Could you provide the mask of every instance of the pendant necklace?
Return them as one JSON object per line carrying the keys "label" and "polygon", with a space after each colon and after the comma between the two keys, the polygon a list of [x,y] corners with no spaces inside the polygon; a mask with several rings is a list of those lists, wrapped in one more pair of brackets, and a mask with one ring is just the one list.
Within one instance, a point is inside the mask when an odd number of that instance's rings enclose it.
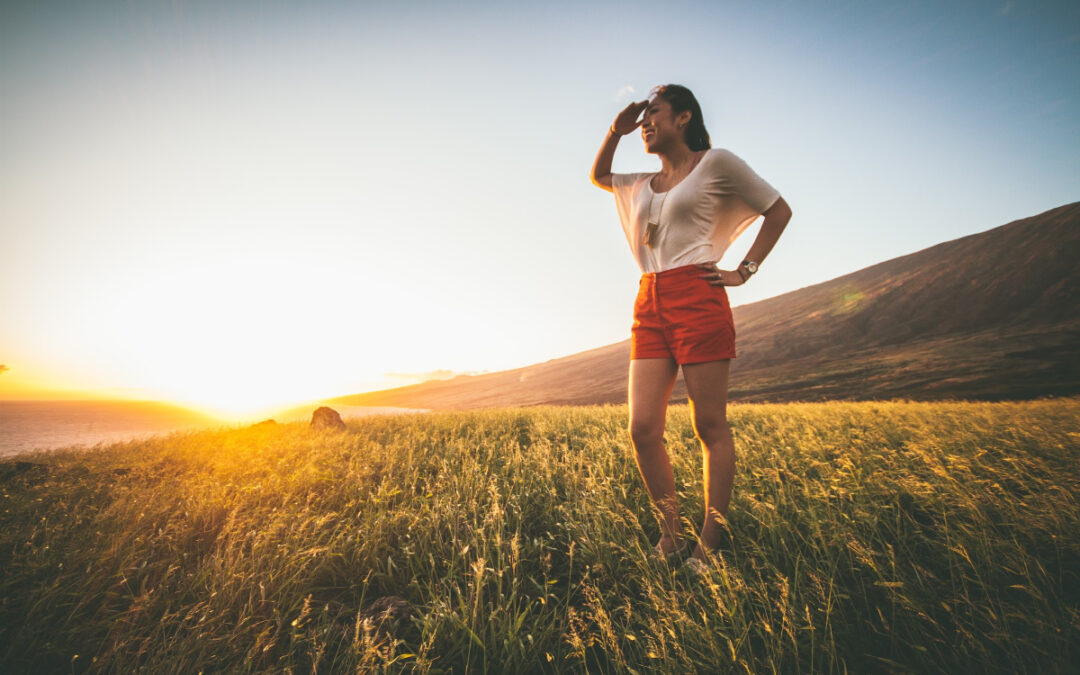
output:
{"label": "pendant necklace", "polygon": [[[644,245],[651,248],[656,244],[664,203],[670,191],[679,185],[682,181],[677,184],[663,193],[664,197],[661,202],[655,222],[652,219],[652,206],[655,193],[652,188],[651,181],[651,177],[649,182],[650,192],[649,212],[647,218],[647,224],[642,241]],[[694,169],[705,153],[697,157],[687,173],[683,178],[685,180]]]}
{"label": "pendant necklace", "polygon": [[657,216],[655,221],[652,220],[652,207],[655,194],[650,187],[650,196],[649,209],[647,217],[647,226],[645,230],[642,242],[644,245],[651,248],[655,245],[659,228],[663,207],[669,191],[665,192],[658,211]]}

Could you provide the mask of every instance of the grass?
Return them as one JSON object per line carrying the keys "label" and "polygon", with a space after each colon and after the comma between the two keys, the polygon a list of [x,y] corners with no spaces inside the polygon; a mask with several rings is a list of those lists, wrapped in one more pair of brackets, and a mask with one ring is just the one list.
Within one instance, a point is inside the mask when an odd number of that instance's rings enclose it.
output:
{"label": "grass", "polygon": [[[59,451],[0,463],[0,671],[5,672],[446,672],[1055,672],[1076,669],[1080,639],[1080,398],[1009,403],[887,402],[737,405],[728,409],[739,456],[729,546],[718,553],[710,578],[696,581],[646,556],[658,532],[628,443],[625,406],[519,409],[367,418],[351,421],[346,432],[312,432],[304,423],[182,434],[84,451]],[[702,517],[700,455],[685,405],[670,410],[667,438],[687,526],[696,531]],[[398,615],[377,612],[388,596],[400,597]]]}

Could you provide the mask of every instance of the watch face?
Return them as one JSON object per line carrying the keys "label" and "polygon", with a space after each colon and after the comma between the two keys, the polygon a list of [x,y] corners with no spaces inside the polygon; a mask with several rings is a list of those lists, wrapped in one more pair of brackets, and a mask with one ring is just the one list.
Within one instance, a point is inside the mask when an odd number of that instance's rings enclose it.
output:
{"label": "watch face", "polygon": [[758,267],[757,263],[751,261],[746,263],[746,267],[751,274],[756,273]]}

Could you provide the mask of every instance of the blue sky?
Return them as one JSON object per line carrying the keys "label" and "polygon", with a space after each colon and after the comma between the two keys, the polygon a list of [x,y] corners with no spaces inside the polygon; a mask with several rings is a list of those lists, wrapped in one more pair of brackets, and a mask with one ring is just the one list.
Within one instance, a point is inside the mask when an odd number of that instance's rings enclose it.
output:
{"label": "blue sky", "polygon": [[[700,100],[714,146],[734,150],[786,197],[795,216],[756,277],[730,293],[734,305],[752,302],[1077,200],[1080,192],[1080,5],[1075,3],[974,2],[962,3],[750,2],[601,3],[70,3],[4,3],[0,17],[0,284],[0,399],[84,391],[175,400],[233,409],[408,383],[432,371],[498,371],[626,339],[637,276],[610,195],[590,185],[587,171],[615,113],[659,83],[691,86]],[[620,143],[615,171],[656,170],[658,163],[633,135]],[[754,226],[732,247],[723,261],[733,268],[758,232]]]}

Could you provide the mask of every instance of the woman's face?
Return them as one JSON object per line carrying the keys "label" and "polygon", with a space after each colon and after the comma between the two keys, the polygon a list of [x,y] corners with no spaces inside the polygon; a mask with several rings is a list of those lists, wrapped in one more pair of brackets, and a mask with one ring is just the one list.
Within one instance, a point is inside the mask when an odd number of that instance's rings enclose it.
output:
{"label": "woman's face", "polygon": [[669,103],[658,96],[652,99],[643,114],[641,127],[643,140],[648,153],[657,153],[669,148],[678,143],[684,142],[683,138],[684,130],[677,125],[685,125],[690,114],[688,111],[675,116]]}

